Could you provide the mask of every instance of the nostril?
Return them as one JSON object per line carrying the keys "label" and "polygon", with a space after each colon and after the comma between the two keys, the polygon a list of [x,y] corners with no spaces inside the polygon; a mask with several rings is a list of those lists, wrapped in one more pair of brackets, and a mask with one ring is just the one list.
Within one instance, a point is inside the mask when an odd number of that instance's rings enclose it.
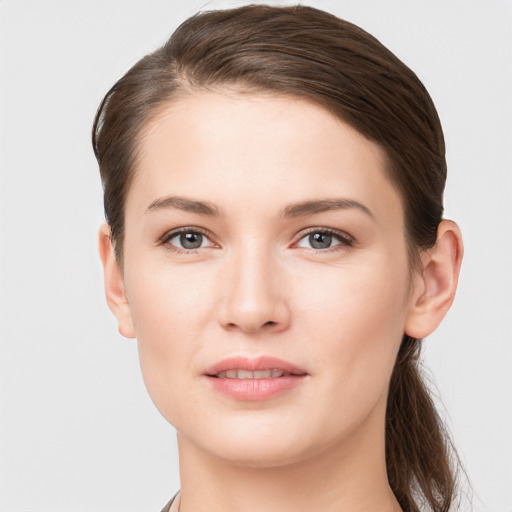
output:
{"label": "nostril", "polygon": [[269,329],[278,325],[279,325],[279,322],[273,321],[268,321],[264,323],[242,323],[238,324],[235,322],[231,322],[226,326],[232,328],[240,328],[245,332],[250,333],[254,333],[262,329],[267,328]]}

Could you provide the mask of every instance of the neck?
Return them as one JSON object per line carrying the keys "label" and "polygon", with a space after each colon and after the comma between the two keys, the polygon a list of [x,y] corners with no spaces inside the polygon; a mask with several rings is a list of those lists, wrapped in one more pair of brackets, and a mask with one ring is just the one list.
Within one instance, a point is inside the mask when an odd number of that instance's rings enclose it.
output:
{"label": "neck", "polygon": [[385,463],[383,427],[377,435],[360,431],[349,439],[320,453],[285,465],[270,467],[248,467],[220,459],[200,449],[186,438],[178,433],[178,442],[180,457],[181,495],[180,512],[198,512],[206,510],[210,512],[281,512],[288,509],[297,512],[310,512],[317,509],[326,512],[401,512],[400,508],[388,484]]}

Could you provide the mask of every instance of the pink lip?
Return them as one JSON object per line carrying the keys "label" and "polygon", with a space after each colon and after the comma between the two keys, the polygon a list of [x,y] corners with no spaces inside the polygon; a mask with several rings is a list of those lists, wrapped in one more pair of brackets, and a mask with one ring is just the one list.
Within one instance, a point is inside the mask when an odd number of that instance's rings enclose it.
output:
{"label": "pink lip", "polygon": [[[222,360],[206,370],[205,376],[214,390],[237,400],[256,401],[266,400],[291,390],[302,384],[308,373],[290,363],[277,358],[263,356],[253,359],[242,357],[235,357]],[[284,376],[272,378],[250,379],[219,378],[214,376],[218,373],[233,369],[240,369],[253,371],[273,369],[278,369],[291,374]]]}

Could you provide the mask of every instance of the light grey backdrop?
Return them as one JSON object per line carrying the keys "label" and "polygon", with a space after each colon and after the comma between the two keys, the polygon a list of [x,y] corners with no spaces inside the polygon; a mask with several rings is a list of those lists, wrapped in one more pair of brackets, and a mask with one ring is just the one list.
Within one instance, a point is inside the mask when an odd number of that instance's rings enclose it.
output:
{"label": "light grey backdrop", "polygon": [[[0,127],[1,131],[0,224],[0,512],[155,512],[179,486],[175,436],[148,399],[139,373],[135,342],[120,337],[103,297],[101,271],[96,249],[96,231],[102,219],[101,187],[90,143],[90,128],[97,104],[110,85],[140,57],[163,42],[180,21],[205,5],[205,1],[38,1],[0,0]],[[448,420],[475,490],[474,511],[512,512],[512,338],[511,333],[512,273],[512,2],[505,0],[384,1],[320,0],[308,2],[357,23],[378,37],[419,74],[436,102],[446,133],[449,168],[446,215],[458,221],[464,233],[466,252],[458,297],[443,326],[426,343],[426,358],[449,416]],[[235,2],[206,3],[206,7],[234,6]]]}

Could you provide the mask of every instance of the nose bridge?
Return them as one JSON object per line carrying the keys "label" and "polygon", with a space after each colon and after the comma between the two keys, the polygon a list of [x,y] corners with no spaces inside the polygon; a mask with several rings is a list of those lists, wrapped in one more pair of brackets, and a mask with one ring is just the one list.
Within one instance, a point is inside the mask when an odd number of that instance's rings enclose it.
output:
{"label": "nose bridge", "polygon": [[264,327],[276,329],[284,328],[289,320],[289,313],[285,298],[285,290],[279,284],[280,266],[274,251],[270,245],[257,239],[251,239],[239,244],[233,248],[227,262],[227,269],[223,285],[224,291],[224,298],[221,319],[222,324],[226,327],[238,328],[246,332],[254,332]]}

